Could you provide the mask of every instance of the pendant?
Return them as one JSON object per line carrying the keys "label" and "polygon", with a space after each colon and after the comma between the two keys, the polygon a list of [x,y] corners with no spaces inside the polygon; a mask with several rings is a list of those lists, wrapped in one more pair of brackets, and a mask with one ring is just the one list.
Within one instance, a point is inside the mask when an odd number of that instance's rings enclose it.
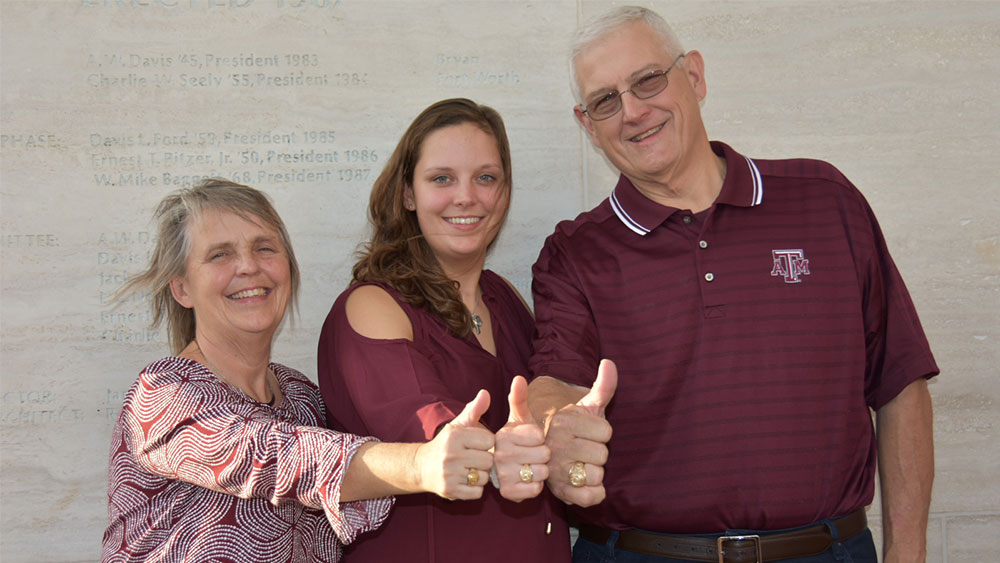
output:
{"label": "pendant", "polygon": [[481,328],[483,324],[482,318],[477,314],[472,313],[472,324],[475,331],[477,335],[481,333]]}

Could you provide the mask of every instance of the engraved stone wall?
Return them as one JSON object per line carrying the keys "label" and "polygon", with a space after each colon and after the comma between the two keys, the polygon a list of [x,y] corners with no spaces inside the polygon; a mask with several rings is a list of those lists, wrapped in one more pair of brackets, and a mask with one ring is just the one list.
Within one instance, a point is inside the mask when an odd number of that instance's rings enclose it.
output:
{"label": "engraved stone wall", "polygon": [[[590,208],[608,195],[616,177],[573,120],[565,51],[576,23],[608,8],[606,1],[206,0],[0,0],[0,300],[0,560],[14,562],[96,561],[106,520],[106,477],[109,437],[124,393],[143,365],[168,353],[164,329],[149,326],[148,300],[140,296],[114,306],[109,298],[128,276],[143,267],[156,240],[149,216],[162,195],[208,176],[223,176],[267,190],[289,227],[303,273],[301,310],[279,335],[274,358],[314,376],[316,339],[329,306],[347,282],[355,248],[365,233],[367,192],[408,122],[425,106],[442,98],[464,96],[495,107],[504,116],[513,149],[514,192],[509,221],[489,264],[530,297],[530,266],[556,221]],[[985,2],[683,2],[645,2],[673,22],[687,49],[699,49],[706,58],[709,92],[704,111],[710,135],[755,158],[816,157],[833,162],[868,196],[917,305],[943,373],[931,386],[936,408],[937,475],[928,544],[930,562],[990,561],[1000,514],[997,390],[1000,247],[998,186],[990,171],[1000,148],[996,94],[1000,87],[1000,4]],[[878,532],[878,501],[869,512]]]}

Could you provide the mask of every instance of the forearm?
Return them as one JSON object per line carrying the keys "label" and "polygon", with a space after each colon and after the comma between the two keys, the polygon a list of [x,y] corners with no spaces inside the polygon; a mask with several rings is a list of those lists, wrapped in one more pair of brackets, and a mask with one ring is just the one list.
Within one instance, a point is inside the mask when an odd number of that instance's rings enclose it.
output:
{"label": "forearm", "polygon": [[884,562],[924,561],[926,553],[926,532],[934,471],[932,409],[926,380],[921,379],[909,385],[895,398],[877,412],[878,460],[881,489],[884,541]]}
{"label": "forearm", "polygon": [[421,444],[415,443],[397,443],[367,442],[360,446],[350,463],[341,485],[340,502],[346,502],[421,492],[420,475],[416,460],[417,451]]}
{"label": "forearm", "polygon": [[589,389],[581,386],[570,384],[548,376],[541,376],[532,381],[528,388],[528,405],[534,419],[543,423],[543,427],[547,428],[552,416],[563,407],[570,404],[574,404],[587,394]]}
{"label": "forearm", "polygon": [[479,499],[486,480],[473,479],[479,473],[488,474],[493,464],[493,457],[490,451],[494,445],[494,435],[477,422],[490,406],[490,395],[482,389],[473,400],[428,443],[366,443],[361,446],[349,465],[341,485],[341,502],[409,493],[429,492],[448,499]]}

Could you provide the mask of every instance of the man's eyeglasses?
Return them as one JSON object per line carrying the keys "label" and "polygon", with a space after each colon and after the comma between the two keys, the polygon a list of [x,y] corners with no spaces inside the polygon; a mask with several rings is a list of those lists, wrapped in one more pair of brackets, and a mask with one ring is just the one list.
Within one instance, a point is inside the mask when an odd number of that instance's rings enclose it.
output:
{"label": "man's eyeglasses", "polygon": [[648,99],[662,92],[668,85],[668,74],[684,56],[683,54],[676,58],[670,66],[664,70],[654,71],[640,78],[627,89],[621,92],[608,92],[601,95],[587,104],[582,112],[590,116],[591,120],[598,121],[613,117],[622,107],[621,96],[626,92],[630,92],[639,99]]}

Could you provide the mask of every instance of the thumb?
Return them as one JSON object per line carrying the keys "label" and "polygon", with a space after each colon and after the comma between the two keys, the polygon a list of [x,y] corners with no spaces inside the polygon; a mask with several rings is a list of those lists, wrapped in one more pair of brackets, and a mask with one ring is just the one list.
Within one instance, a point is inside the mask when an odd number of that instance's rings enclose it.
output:
{"label": "thumb", "polygon": [[613,397],[617,387],[617,368],[613,361],[604,358],[599,365],[597,377],[590,391],[582,398],[577,403],[578,406],[590,408],[596,410],[597,414],[603,416],[607,405]]}
{"label": "thumb", "polygon": [[457,415],[450,423],[457,426],[471,427],[477,425],[481,416],[488,410],[490,403],[490,394],[482,388],[477,394],[475,398],[466,405],[462,412]]}
{"label": "thumb", "polygon": [[508,397],[509,409],[509,415],[508,422],[513,423],[533,423],[534,419],[528,407],[528,394],[527,383],[524,377],[518,375],[513,379]]}

